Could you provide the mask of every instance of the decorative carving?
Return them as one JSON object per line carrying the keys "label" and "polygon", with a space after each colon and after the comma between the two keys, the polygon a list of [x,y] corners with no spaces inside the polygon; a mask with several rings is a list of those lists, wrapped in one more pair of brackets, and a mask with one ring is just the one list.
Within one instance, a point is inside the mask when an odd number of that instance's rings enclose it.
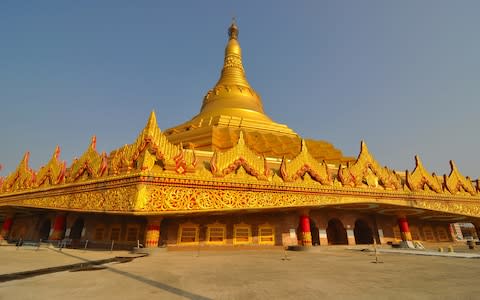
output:
{"label": "decorative carving", "polygon": [[211,171],[214,176],[222,177],[231,173],[235,173],[241,166],[250,175],[260,180],[266,180],[270,174],[270,171],[266,164],[264,157],[260,157],[247,146],[246,145],[243,136],[243,132],[240,130],[240,135],[236,146],[222,153],[215,152],[212,157],[211,162],[210,160]]}
{"label": "decorative carving", "polygon": [[6,177],[1,187],[1,192],[12,192],[21,190],[33,187],[36,180],[36,175],[34,171],[29,167],[29,162],[30,152],[26,152],[22,160],[15,171]]}
{"label": "decorative carving", "polygon": [[428,190],[427,188],[431,189],[437,193],[443,193],[442,186],[434,173],[431,175],[426,171],[418,155],[415,156],[416,166],[414,170],[410,175],[407,169],[406,174],[406,182],[411,191],[415,192],[416,191],[423,191]]}
{"label": "decorative carving", "polygon": [[41,186],[47,186],[60,184],[64,183],[65,179],[66,171],[66,161],[61,162],[59,159],[60,155],[60,147],[57,145],[55,150],[49,162],[39,170],[37,175],[36,186],[40,187]]}
{"label": "decorative carving", "polygon": [[177,211],[230,209],[284,207],[319,204],[323,198],[318,195],[266,192],[226,190],[210,189],[168,187],[150,187],[147,194],[146,205],[141,209],[147,211]]}
{"label": "decorative carving", "polygon": [[[327,195],[320,193],[295,193],[279,192],[213,189],[199,188],[190,188],[174,186],[148,186],[147,190],[144,195],[143,205],[136,208],[140,211],[146,212],[183,211],[201,211],[247,209],[290,207],[300,207],[322,205],[330,205],[362,203],[371,203],[372,199],[367,196],[354,195],[350,196],[342,195]],[[377,199],[375,203],[393,204],[397,205],[472,216],[480,216],[480,208],[475,201],[452,201],[447,198],[443,200],[417,198],[413,201],[403,199],[389,200],[385,198]]]}
{"label": "decorative carving", "polygon": [[81,180],[88,180],[98,178],[106,175],[108,166],[106,153],[99,154],[96,150],[96,136],[93,136],[89,147],[79,159],[75,159],[71,166],[68,170],[67,174],[66,182],[75,182]]}
{"label": "decorative carving", "polygon": [[295,181],[304,177],[308,173],[312,179],[325,185],[332,185],[333,183],[331,176],[329,172],[327,164],[324,162],[320,163],[316,160],[313,157],[308,151],[305,141],[302,139],[301,151],[292,161],[288,162],[286,158],[284,157],[281,164],[280,171],[283,179],[288,182]]}
{"label": "decorative carving", "polygon": [[379,185],[387,189],[401,189],[402,186],[399,178],[394,171],[390,171],[387,167],[382,168],[369,152],[366,144],[363,140],[361,143],[361,150],[357,159],[353,164],[349,164],[344,168],[340,167],[338,171],[338,177],[344,186],[345,185],[355,187],[376,187]]}
{"label": "decorative carving", "polygon": [[448,177],[444,174],[444,182],[447,189],[450,193],[455,194],[464,191],[472,195],[476,195],[476,190],[473,185],[469,177],[465,178],[458,170],[453,160],[450,160],[451,171]]}
{"label": "decorative carving", "polygon": [[197,159],[194,150],[187,150],[183,148],[183,144],[180,142],[180,149],[177,155],[175,155],[172,159],[167,161],[165,165],[165,170],[172,170],[179,174],[184,174],[188,172],[195,172],[197,164]]}
{"label": "decorative carving", "polygon": [[57,209],[92,211],[111,211],[109,212],[121,211],[125,212],[134,211],[137,189],[135,186],[127,187],[114,188],[98,191],[80,191],[73,193],[59,195],[25,199],[17,202],[15,202],[21,205],[46,208]]}
{"label": "decorative carving", "polygon": [[145,127],[137,138],[135,143],[123,147],[111,153],[110,167],[113,174],[119,174],[124,172],[128,173],[132,170],[141,171],[151,171],[156,164],[160,165],[162,169],[173,170],[181,174],[195,171],[196,161],[195,155],[193,150],[184,150],[182,146],[177,146],[169,142],[165,135],[159,129],[153,110]]}

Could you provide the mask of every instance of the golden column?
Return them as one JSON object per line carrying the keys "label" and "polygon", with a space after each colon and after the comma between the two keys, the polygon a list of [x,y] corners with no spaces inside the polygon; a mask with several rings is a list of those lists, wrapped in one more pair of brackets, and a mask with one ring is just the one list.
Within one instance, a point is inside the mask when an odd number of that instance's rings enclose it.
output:
{"label": "golden column", "polygon": [[146,229],[145,240],[145,247],[148,248],[153,248],[158,247],[159,242],[160,238],[160,225],[162,220],[161,216],[156,218],[149,218],[148,221]]}

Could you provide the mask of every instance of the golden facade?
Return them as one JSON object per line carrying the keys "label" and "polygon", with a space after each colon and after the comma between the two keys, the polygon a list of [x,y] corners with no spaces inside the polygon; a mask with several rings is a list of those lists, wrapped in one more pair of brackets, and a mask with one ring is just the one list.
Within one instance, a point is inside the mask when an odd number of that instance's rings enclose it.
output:
{"label": "golden facade", "polygon": [[[145,127],[134,142],[106,154],[97,152],[95,136],[81,157],[70,164],[60,160],[60,150],[57,146],[49,162],[37,171],[30,169],[28,151],[15,171],[0,180],[0,211],[4,221],[2,236],[6,239],[51,239],[54,231],[59,238],[74,236],[80,240],[139,242],[154,247],[163,242],[168,245],[189,245],[203,243],[210,245],[284,245],[302,241],[301,234],[307,243],[332,244],[328,238],[340,232],[342,241],[354,244],[357,239],[356,228],[367,228],[379,243],[402,237],[398,230],[409,230],[404,220],[398,229],[396,218],[409,218],[413,235],[423,240],[449,240],[447,224],[458,221],[480,224],[480,183],[462,175],[452,160],[450,175],[439,176],[429,173],[424,167],[419,157],[415,157],[417,167],[411,172],[397,172],[378,163],[362,140],[358,158],[346,157],[330,143],[304,139],[286,125],[276,123],[264,112],[261,98],[247,81],[243,66],[237,26],[232,23],[225,52],[224,64],[219,81],[204,97],[200,112],[189,121],[165,131],[159,129],[154,111],[150,116]],[[306,225],[298,224],[298,218],[306,217]]]}

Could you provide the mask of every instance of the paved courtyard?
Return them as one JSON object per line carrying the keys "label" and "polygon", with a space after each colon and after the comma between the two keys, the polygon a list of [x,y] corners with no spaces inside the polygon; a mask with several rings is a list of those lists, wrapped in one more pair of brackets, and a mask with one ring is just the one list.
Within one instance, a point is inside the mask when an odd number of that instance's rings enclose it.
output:
{"label": "paved courtyard", "polygon": [[[0,283],[0,299],[147,299],[151,298],[162,299],[480,299],[479,275],[480,271],[480,259],[422,256],[393,253],[381,253],[380,260],[384,262],[379,264],[372,263],[375,259],[371,252],[348,250],[343,247],[322,247],[309,252],[287,252],[287,260],[283,250],[207,251],[182,251],[158,252],[151,256],[138,258],[128,263],[109,263],[106,269],[90,271],[71,272],[66,271]],[[3,246],[0,250],[0,274],[118,256],[125,256],[127,252],[99,252],[67,249],[61,252],[49,248],[37,251]]]}

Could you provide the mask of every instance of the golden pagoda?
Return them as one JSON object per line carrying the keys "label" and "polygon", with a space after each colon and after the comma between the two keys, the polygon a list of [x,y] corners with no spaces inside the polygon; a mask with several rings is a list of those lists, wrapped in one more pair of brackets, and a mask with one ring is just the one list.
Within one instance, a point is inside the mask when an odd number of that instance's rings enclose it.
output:
{"label": "golden pagoda", "polygon": [[[238,41],[239,29],[234,21],[228,29],[229,39],[225,49],[224,63],[219,80],[216,84],[204,97],[200,112],[189,121],[164,131],[170,141],[175,144],[183,143],[184,146],[201,150],[225,150],[233,147],[238,140],[240,131],[242,131],[247,144],[255,151],[262,155],[281,158],[283,157],[294,158],[301,151],[301,137],[286,125],[274,122],[264,111],[261,97],[251,86],[247,80],[242,61],[242,51]],[[341,151],[333,147],[330,143],[323,141],[307,140],[307,144],[315,158],[337,164],[355,160],[352,158],[343,156]]]}
{"label": "golden pagoda", "polygon": [[286,125],[274,122],[264,111],[261,98],[248,82],[243,68],[238,26],[234,22],[229,28],[223,68],[218,82],[205,96],[199,113],[189,121],[164,131],[158,127],[156,116],[152,111],[145,127],[134,142],[107,153],[97,152],[95,136],[81,156],[69,164],[60,158],[60,147],[56,147],[49,162],[37,171],[29,167],[28,151],[16,169],[0,181],[0,242],[15,242],[19,240],[43,241],[76,247],[104,248],[113,245],[124,248],[141,247],[266,247],[309,246],[339,244],[402,243],[408,247],[416,247],[413,241],[432,242],[450,242],[458,240],[451,223],[470,222],[480,229],[480,183],[462,175],[452,160],[450,175],[438,176],[427,171],[417,155],[414,171],[395,171],[378,163],[362,140],[358,158],[346,157],[328,142],[304,139]]}

